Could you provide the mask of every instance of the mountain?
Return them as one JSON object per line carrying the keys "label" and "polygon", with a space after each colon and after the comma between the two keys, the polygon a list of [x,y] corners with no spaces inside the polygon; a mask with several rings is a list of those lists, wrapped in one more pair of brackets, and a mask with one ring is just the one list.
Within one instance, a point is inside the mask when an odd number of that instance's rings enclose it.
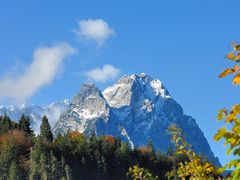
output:
{"label": "mountain", "polygon": [[59,118],[62,112],[67,108],[69,104],[69,100],[66,99],[66,100],[60,102],[56,102],[52,103],[49,105],[37,106],[39,105],[24,105],[26,104],[18,105],[4,106],[0,106],[0,115],[4,115],[4,114],[8,115],[11,119],[16,121],[17,122],[20,118],[22,114],[24,114],[30,117],[31,121],[31,125],[34,130],[36,134],[38,134],[40,129],[41,119],[43,115],[47,115],[47,116],[52,127],[54,126],[56,122]]}
{"label": "mountain", "polygon": [[141,74],[134,74],[129,76],[125,75],[115,84],[109,87],[102,92],[93,84],[83,84],[80,89],[79,93],[75,96],[57,122],[53,130],[55,134],[60,133],[64,133],[70,130],[75,130],[88,135],[94,133],[98,135],[105,134],[117,136],[124,140],[129,142],[132,147],[146,145],[150,139],[156,148],[166,152],[170,145],[170,137],[166,130],[170,124],[175,123],[182,129],[185,134],[187,141],[192,144],[195,151],[206,156],[216,164],[216,165],[221,166],[218,159],[214,155],[203,133],[196,122],[191,116],[185,115],[182,108],[171,96],[160,80],[154,79],[143,73]]}

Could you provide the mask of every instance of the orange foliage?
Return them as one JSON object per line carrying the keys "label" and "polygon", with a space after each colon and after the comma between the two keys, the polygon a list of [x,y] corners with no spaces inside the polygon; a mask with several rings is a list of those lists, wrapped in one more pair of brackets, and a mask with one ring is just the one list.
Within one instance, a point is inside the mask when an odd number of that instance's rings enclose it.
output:
{"label": "orange foliage", "polygon": [[104,135],[104,140],[110,144],[113,145],[115,144],[115,138],[113,136],[109,135],[105,136]]}
{"label": "orange foliage", "polygon": [[78,143],[78,145],[82,144],[85,140],[85,136],[81,133],[77,131],[73,131],[69,133],[69,135],[73,143],[77,145]]}
{"label": "orange foliage", "polygon": [[142,154],[146,154],[151,152],[151,149],[149,147],[145,146],[141,146],[140,148],[139,146],[139,150]]}
{"label": "orange foliage", "polygon": [[16,152],[22,150],[29,150],[31,146],[31,141],[29,137],[22,131],[16,130],[12,130],[14,131],[9,131],[9,132],[0,136],[0,148],[6,152],[7,151],[10,149]]}
{"label": "orange foliage", "polygon": [[73,132],[69,132],[71,133],[69,134],[71,138],[72,140],[73,138],[73,140],[83,136],[80,132],[76,131],[71,131]]}
{"label": "orange foliage", "polygon": [[230,74],[232,74],[236,72],[239,68],[239,66],[237,65],[235,65],[234,68],[228,68],[222,72],[219,76],[219,78],[222,78]]}

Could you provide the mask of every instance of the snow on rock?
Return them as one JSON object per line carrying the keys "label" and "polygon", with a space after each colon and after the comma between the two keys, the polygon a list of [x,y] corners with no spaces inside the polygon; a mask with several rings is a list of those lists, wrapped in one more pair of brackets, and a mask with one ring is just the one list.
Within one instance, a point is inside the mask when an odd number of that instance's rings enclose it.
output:
{"label": "snow on rock", "polygon": [[95,128],[95,123],[99,120],[103,120],[104,123],[107,123],[109,114],[109,107],[103,96],[101,92],[94,84],[90,83],[88,84],[83,84],[81,87],[80,91],[73,99],[68,108],[60,117],[54,128],[54,132],[55,134],[60,133],[65,133],[69,130],[73,130],[73,131],[77,130],[82,133],[82,132],[89,131],[96,131]]}
{"label": "snow on rock", "polygon": [[51,126],[53,127],[59,118],[62,113],[67,107],[69,104],[69,100],[64,100],[64,101],[56,103],[55,102],[50,104],[51,105],[36,106],[38,105],[28,105],[24,104],[20,105],[2,106],[0,106],[0,115],[8,115],[10,118],[11,119],[17,122],[20,118],[22,114],[26,114],[25,115],[30,117],[31,123],[31,125],[34,130],[36,134],[38,134],[40,130],[41,119],[43,115],[47,115],[48,118]]}
{"label": "snow on rock", "polygon": [[74,97],[69,107],[61,116],[54,129],[54,132],[66,132],[69,130],[78,130],[86,134],[93,132],[97,134],[106,134],[121,137],[123,140],[128,141],[131,147],[145,145],[151,140],[156,148],[166,152],[170,145],[170,137],[166,131],[169,125],[173,123],[177,124],[185,133],[188,140],[193,146],[196,151],[207,156],[218,165],[220,164],[217,158],[215,158],[204,135],[194,119],[192,117],[184,115],[182,108],[171,96],[160,80],[154,79],[144,73],[127,76],[126,75],[119,79],[117,83],[105,89],[103,93],[93,84],[83,84],[78,95]]}
{"label": "snow on rock", "polygon": [[130,137],[129,137],[127,132],[125,128],[122,127],[121,131],[121,135],[127,138],[128,141],[130,145],[131,149],[134,149],[134,145],[133,142],[132,142]]}
{"label": "snow on rock", "polygon": [[0,105],[0,114],[6,113],[13,119],[19,119],[22,113],[30,116],[33,122],[33,126],[36,131],[39,131],[39,127],[41,116],[45,113],[49,118],[52,126],[54,126],[53,131],[55,135],[59,133],[65,133],[71,130],[78,131],[87,135],[94,133],[98,135],[112,135],[120,138],[125,141],[129,142],[129,146],[134,147],[145,145],[151,140],[156,149],[166,152],[170,145],[170,136],[166,131],[169,125],[174,123],[182,129],[189,143],[193,145],[194,150],[198,153],[205,155],[217,165],[220,166],[219,160],[215,157],[203,133],[194,119],[190,116],[185,115],[182,108],[171,96],[160,80],[154,79],[142,72],[141,74],[125,75],[113,85],[107,88],[102,92],[92,83],[82,85],[79,92],[71,101],[67,100],[60,103],[56,103],[46,106],[35,106],[31,105],[13,106],[5,107]]}

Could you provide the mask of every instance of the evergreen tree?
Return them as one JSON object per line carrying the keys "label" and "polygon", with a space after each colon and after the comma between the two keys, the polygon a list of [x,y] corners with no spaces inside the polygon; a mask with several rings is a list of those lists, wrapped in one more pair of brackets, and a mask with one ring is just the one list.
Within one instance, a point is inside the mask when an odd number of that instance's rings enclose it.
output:
{"label": "evergreen tree", "polygon": [[[4,180],[7,179],[9,171],[9,164],[8,162],[10,161],[9,157],[7,157],[4,153],[0,153],[0,160],[1,158],[0,163],[0,173],[1,177],[0,175],[0,180]],[[1,148],[0,150],[1,152]]]}
{"label": "evergreen tree", "polygon": [[58,172],[59,170],[59,175],[61,178],[61,180],[65,179],[65,168],[64,170],[65,166],[65,161],[63,156],[61,156],[61,160],[59,169]]}
{"label": "evergreen tree", "polygon": [[31,164],[31,169],[29,175],[29,179],[32,180],[39,180],[40,179],[40,175],[38,171],[39,166],[38,165],[34,160]]}
{"label": "evergreen tree", "polygon": [[42,180],[46,180],[50,179],[51,176],[49,164],[48,165],[47,156],[46,158],[45,154],[42,153],[40,156],[40,175]]}
{"label": "evergreen tree", "polygon": [[49,122],[47,117],[46,116],[45,114],[42,119],[42,123],[40,127],[40,136],[42,139],[43,140],[49,143],[51,143],[53,140],[53,136]]}
{"label": "evergreen tree", "polygon": [[30,135],[34,132],[33,131],[30,126],[31,122],[30,123],[30,118],[25,116],[24,114],[23,114],[20,119],[19,122],[19,129],[25,132]]}
{"label": "evergreen tree", "polygon": [[9,167],[9,172],[8,179],[11,180],[21,180],[21,174],[15,161],[14,160],[11,164],[10,169]]}
{"label": "evergreen tree", "polygon": [[[168,156],[163,153],[156,152],[151,142],[143,149],[136,148],[132,150],[127,142],[123,142],[118,138],[116,139],[110,136],[103,136],[101,137],[94,135],[88,138],[81,134],[76,132],[70,132],[66,134],[60,135],[56,138],[52,144],[48,143],[42,139],[47,137],[46,129],[50,130],[50,126],[44,129],[44,123],[43,123],[40,136],[32,138],[33,145],[23,143],[28,136],[22,131],[14,130],[0,135],[0,180],[14,179],[27,177],[31,180],[50,180],[89,179],[128,179],[126,175],[128,168],[138,164],[141,168],[148,169],[150,173],[156,175],[161,179],[166,179],[165,176],[166,172],[172,170],[175,160],[175,156]],[[16,176],[19,172],[22,173],[16,178],[11,178]],[[177,162],[183,162],[180,158]],[[19,170],[18,166],[22,168],[20,172]],[[49,124],[45,122],[45,126]]]}
{"label": "evergreen tree", "polygon": [[153,143],[150,139],[150,141],[148,141],[147,147],[148,147],[151,153],[155,153],[155,149],[153,145]]}
{"label": "evergreen tree", "polygon": [[71,176],[72,173],[69,165],[66,165],[64,169],[65,169],[66,180],[70,180],[73,178],[71,177],[72,175]]}
{"label": "evergreen tree", "polygon": [[6,133],[8,131],[12,129],[12,123],[9,117],[5,114],[4,116],[0,118],[0,134]]}
{"label": "evergreen tree", "polygon": [[167,153],[167,155],[172,156],[174,155],[174,151],[172,146],[171,144],[168,148]]}
{"label": "evergreen tree", "polygon": [[30,168],[31,166],[29,177],[30,180],[39,180],[40,178],[40,167],[39,163],[40,161],[41,147],[40,140],[38,136],[35,140],[35,144],[34,145],[31,149],[30,160],[31,164]]}
{"label": "evergreen tree", "polygon": [[66,163],[64,158],[62,155],[61,159],[61,163],[58,169],[58,173],[59,179],[64,180],[71,180],[72,178],[72,171],[69,165],[67,164]]}
{"label": "evergreen tree", "polygon": [[52,180],[59,179],[60,179],[61,175],[59,174],[61,174],[60,169],[60,167],[58,163],[57,158],[53,155],[52,151],[50,154],[51,164],[51,178]]}

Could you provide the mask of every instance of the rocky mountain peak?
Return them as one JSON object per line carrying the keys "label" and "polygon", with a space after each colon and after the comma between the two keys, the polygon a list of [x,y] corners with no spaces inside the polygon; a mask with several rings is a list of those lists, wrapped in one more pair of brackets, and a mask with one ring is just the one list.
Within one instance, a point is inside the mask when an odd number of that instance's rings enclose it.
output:
{"label": "rocky mountain peak", "polygon": [[[174,123],[183,130],[187,140],[193,147],[196,152],[205,155],[218,166],[220,166],[218,159],[214,155],[203,133],[194,118],[185,114],[182,108],[170,95],[160,80],[152,78],[144,73],[139,74],[125,75],[113,85],[105,89],[102,93],[93,83],[83,84],[80,89],[79,93],[69,102],[55,103],[45,107],[39,107],[35,106],[18,108],[14,106],[5,108],[0,106],[0,114],[6,113],[14,117],[19,117],[23,113],[31,116],[34,121],[35,127],[39,127],[40,120],[43,113],[47,115],[54,126],[53,131],[55,134],[68,132],[69,130],[78,131],[85,134],[90,134],[94,132],[98,135],[103,134],[116,136],[130,143],[131,147],[138,147],[147,144],[150,139],[156,148],[166,152],[171,145],[169,135],[166,131],[169,125]],[[56,121],[59,116],[61,117]]]}
{"label": "rocky mountain peak", "polygon": [[84,101],[91,99],[97,98],[101,98],[102,100],[103,96],[101,92],[96,86],[94,83],[85,83],[87,84],[82,84],[81,88],[80,86],[80,90],[79,92],[73,99],[71,103],[76,105],[80,105],[84,103]]}
{"label": "rocky mountain peak", "polygon": [[145,101],[155,101],[158,99],[170,98],[170,95],[160,80],[154,79],[144,73],[140,73],[142,74],[133,74],[129,76],[126,75],[121,78],[117,83],[103,91],[103,94],[108,103],[111,107],[115,107],[117,108],[125,106],[129,106],[132,104],[136,104],[136,102]]}
{"label": "rocky mountain peak", "polygon": [[59,132],[63,133],[69,130],[76,130],[82,133],[82,132],[89,131],[95,131],[95,124],[98,120],[102,120],[105,123],[107,123],[109,114],[109,107],[100,90],[93,83],[89,83],[87,84],[82,84],[82,85],[78,94],[74,97],[66,111],[61,115],[59,119],[54,128],[55,133]]}

